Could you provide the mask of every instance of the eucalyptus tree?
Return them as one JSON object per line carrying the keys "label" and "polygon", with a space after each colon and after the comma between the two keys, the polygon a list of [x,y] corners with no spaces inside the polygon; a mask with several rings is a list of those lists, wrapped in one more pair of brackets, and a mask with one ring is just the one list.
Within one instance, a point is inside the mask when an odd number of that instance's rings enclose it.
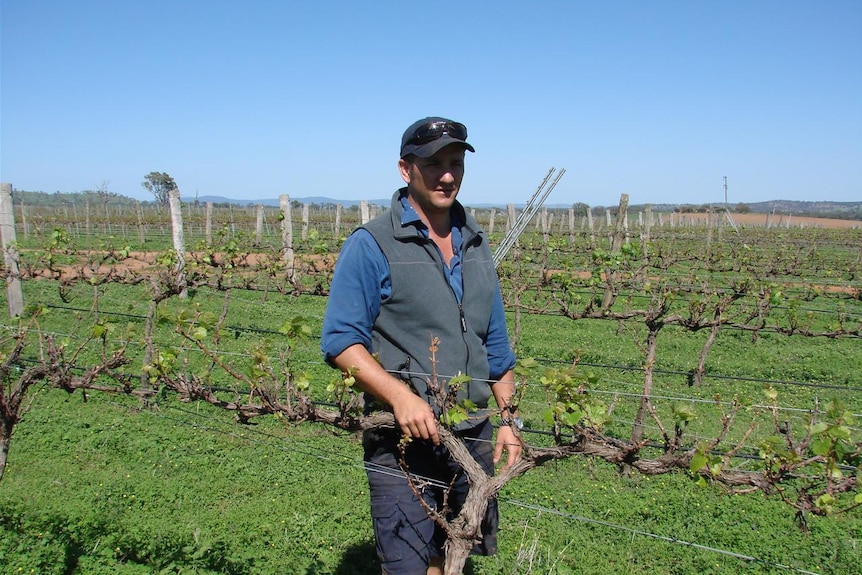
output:
{"label": "eucalyptus tree", "polygon": [[141,185],[152,194],[159,205],[167,206],[168,202],[169,192],[178,188],[173,178],[167,173],[154,171],[145,176],[145,178]]}

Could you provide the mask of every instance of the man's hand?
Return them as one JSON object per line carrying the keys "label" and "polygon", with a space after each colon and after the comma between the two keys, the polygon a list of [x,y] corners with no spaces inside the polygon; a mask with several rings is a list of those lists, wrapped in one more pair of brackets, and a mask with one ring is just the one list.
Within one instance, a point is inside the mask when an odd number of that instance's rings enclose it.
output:
{"label": "man's hand", "polygon": [[436,445],[440,443],[436,417],[430,405],[412,391],[408,384],[394,377],[386,371],[382,367],[361,344],[353,344],[333,359],[334,364],[345,372],[349,371],[354,373],[360,388],[392,407],[395,419],[402,432],[409,437],[430,440]]}
{"label": "man's hand", "polygon": [[430,440],[436,445],[440,444],[437,426],[437,419],[430,405],[421,398],[413,393],[406,386],[397,401],[391,402],[395,419],[404,434],[410,437]]}
{"label": "man's hand", "polygon": [[495,465],[501,460],[503,451],[507,451],[507,462],[504,467],[512,466],[521,456],[522,452],[522,445],[520,440],[510,426],[506,425],[501,425],[497,430],[497,434],[494,452],[493,461]]}

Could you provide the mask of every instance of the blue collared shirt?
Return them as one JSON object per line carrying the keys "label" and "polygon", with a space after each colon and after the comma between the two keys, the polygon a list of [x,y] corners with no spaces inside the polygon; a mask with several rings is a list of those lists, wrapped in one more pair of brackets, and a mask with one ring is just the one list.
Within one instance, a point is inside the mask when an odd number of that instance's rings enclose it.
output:
{"label": "blue collared shirt", "polygon": [[[368,230],[358,229],[346,239],[341,249],[332,280],[321,340],[321,349],[327,362],[352,345],[360,344],[372,352],[372,329],[382,304],[392,293],[391,278],[388,262]],[[507,330],[502,296],[498,287],[495,294],[486,343],[491,379],[496,380],[515,366],[515,356],[511,348]],[[461,222],[453,221],[451,234],[454,256],[445,267],[448,281],[459,302],[463,295],[461,255],[462,240]],[[401,201],[403,209],[401,224],[416,226],[424,236],[428,238],[428,229],[403,195]]]}

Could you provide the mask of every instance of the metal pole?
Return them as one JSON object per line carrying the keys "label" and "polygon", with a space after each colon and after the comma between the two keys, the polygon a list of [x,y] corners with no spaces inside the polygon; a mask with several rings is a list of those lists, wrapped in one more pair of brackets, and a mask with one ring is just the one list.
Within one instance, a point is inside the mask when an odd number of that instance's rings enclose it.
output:
{"label": "metal pole", "polygon": [[557,184],[565,172],[564,168],[559,171],[554,179],[546,189],[545,188],[549,180],[556,170],[552,167],[531,198],[524,210],[515,222],[515,224],[498,247],[494,254],[493,259],[496,267],[500,263],[517,240],[531,219],[544,203],[547,197]]}

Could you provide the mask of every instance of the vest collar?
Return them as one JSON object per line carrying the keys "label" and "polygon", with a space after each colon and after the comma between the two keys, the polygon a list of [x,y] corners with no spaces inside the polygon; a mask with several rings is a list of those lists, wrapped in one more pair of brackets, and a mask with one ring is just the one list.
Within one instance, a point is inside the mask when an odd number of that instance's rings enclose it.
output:
{"label": "vest collar", "polygon": [[[391,220],[395,237],[400,240],[419,237],[423,237],[417,225],[423,225],[419,216],[406,200],[407,188],[403,187],[394,193],[391,202]],[[452,221],[455,226],[459,222],[463,222],[461,228],[463,239],[463,245],[470,243],[478,236],[484,235],[477,223],[466,211],[460,202],[456,200],[451,209]],[[404,210],[407,203],[408,209]]]}

